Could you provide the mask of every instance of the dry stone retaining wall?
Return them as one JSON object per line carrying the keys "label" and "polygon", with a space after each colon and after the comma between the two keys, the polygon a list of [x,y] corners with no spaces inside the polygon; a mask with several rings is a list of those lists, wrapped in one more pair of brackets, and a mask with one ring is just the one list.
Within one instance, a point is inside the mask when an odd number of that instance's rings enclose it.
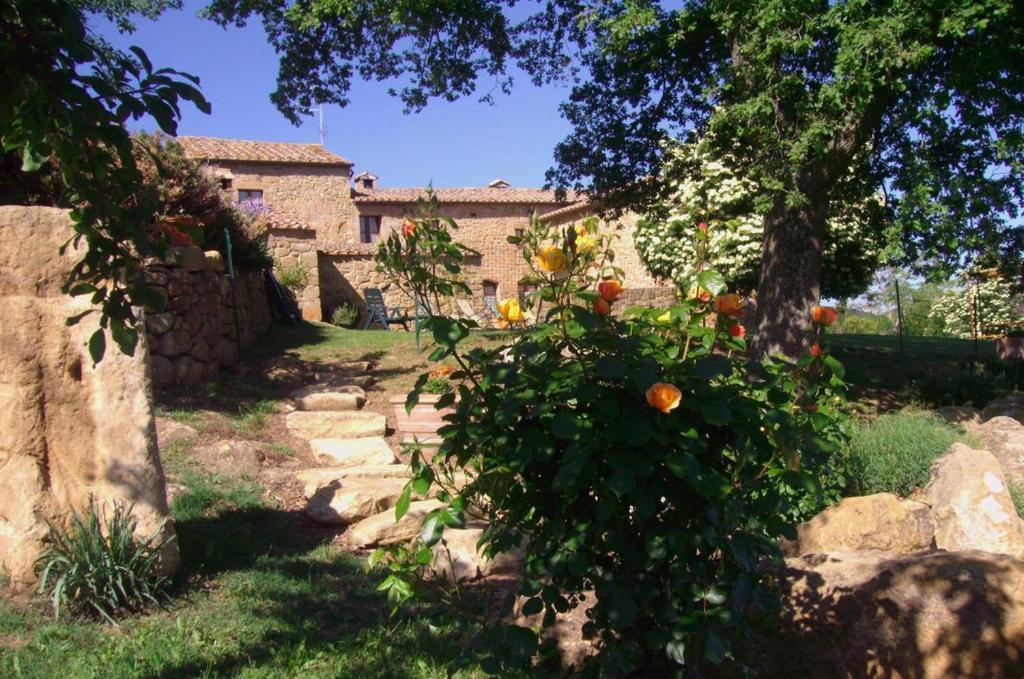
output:
{"label": "dry stone retaining wall", "polygon": [[275,264],[275,272],[279,277],[282,271],[301,266],[308,273],[303,289],[289,291],[294,295],[303,319],[317,321],[329,319],[330,307],[325,312],[321,300],[321,273],[318,254],[317,231],[307,229],[271,228],[269,234],[269,249]]}
{"label": "dry stone retaining wall", "polygon": [[[229,368],[237,363],[241,348],[248,346],[270,325],[270,315],[262,273],[238,273],[236,280],[236,292],[240,333],[236,338],[235,317],[235,298],[231,295],[230,278],[213,264],[198,269],[161,264],[148,266],[145,272],[147,282],[167,298],[167,306],[162,313],[146,313],[146,331],[151,354],[153,384],[156,388],[178,385],[193,385],[217,375],[222,368]],[[208,253],[205,261],[217,260]]]}
{"label": "dry stone retaining wall", "polygon": [[[71,268],[82,253],[69,247],[64,256],[58,251],[72,234],[67,210],[40,207],[0,206],[0,359],[0,567],[18,588],[35,581],[33,565],[50,536],[49,524],[65,523],[72,511],[84,509],[91,497],[108,508],[115,500],[133,504],[140,534],[149,535],[159,530],[171,537],[174,529],[168,518],[164,479],[156,444],[147,342],[140,342],[133,358],[119,353],[108,336],[106,356],[94,366],[87,349],[88,339],[98,326],[99,314],[88,314],[76,325],[68,326],[65,319],[90,309],[88,296],[69,297],[60,290]],[[179,561],[177,544],[171,541],[164,549],[162,565],[166,573],[175,569]]]}

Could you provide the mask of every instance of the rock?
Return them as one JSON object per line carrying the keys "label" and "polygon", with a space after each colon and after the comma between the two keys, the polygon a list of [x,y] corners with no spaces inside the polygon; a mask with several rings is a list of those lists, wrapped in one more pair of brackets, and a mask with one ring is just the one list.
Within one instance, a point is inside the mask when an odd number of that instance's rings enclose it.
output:
{"label": "rock", "polygon": [[987,450],[996,458],[1008,480],[1024,488],[1024,424],[1015,419],[1004,416],[995,416],[973,427],[971,431],[984,445]]}
{"label": "rock", "polygon": [[167,359],[161,356],[151,355],[151,377],[154,387],[160,387],[174,384],[175,380],[175,372],[172,363]]}
{"label": "rock", "polygon": [[221,252],[214,250],[204,251],[204,268],[207,270],[219,273],[225,271],[225,262]]}
{"label": "rock", "polygon": [[177,384],[192,386],[201,383],[205,377],[205,364],[188,356],[180,356],[173,361]]}
{"label": "rock", "polygon": [[177,422],[169,418],[161,417],[155,417],[158,447],[162,450],[166,450],[171,446],[180,441],[188,442],[198,438],[199,432],[194,428],[185,424]]}
{"label": "rock", "polygon": [[187,271],[197,271],[202,270],[205,266],[205,258],[203,250],[196,246],[176,246],[168,249],[165,259],[167,266],[171,266],[178,267]]}
{"label": "rock", "polygon": [[927,549],[932,546],[935,527],[929,507],[921,502],[901,499],[889,492],[867,496],[846,498],[837,504],[827,508],[797,528],[798,536],[796,541],[783,543],[786,556],[795,556],[836,551],[878,550],[895,553],[909,553]]}
{"label": "rock", "polygon": [[366,400],[366,394],[363,388],[355,385],[340,385],[316,384],[293,391],[291,397],[296,403],[298,409],[310,411],[331,411],[356,410],[362,407]]}
{"label": "rock", "polygon": [[304,485],[304,497],[309,498],[321,487],[337,481],[343,481],[347,479],[372,479],[393,478],[407,481],[412,477],[408,465],[396,464],[388,464],[386,465],[369,465],[349,467],[330,467],[306,469],[295,473],[295,479]]}
{"label": "rock", "polygon": [[306,439],[355,438],[374,436],[383,436],[385,432],[386,420],[384,416],[376,413],[360,411],[349,412],[317,411],[297,411],[286,414],[286,425],[290,432],[297,437]]}
{"label": "rock", "polygon": [[[96,310],[87,296],[68,296],[61,289],[74,265],[84,256],[85,242],[75,243],[67,209],[0,205],[0,459],[0,566],[16,590],[35,584],[34,562],[50,539],[50,526],[65,523],[73,511],[81,511],[92,498],[108,510],[113,502],[132,503],[140,537],[159,532],[162,538],[172,538],[175,532],[167,510],[165,481],[158,452],[152,402],[148,343],[140,343],[133,358],[118,352],[108,332],[104,359],[95,365],[88,352],[89,338],[98,328],[99,313],[86,314],[78,324],[68,327],[66,318]],[[160,570],[168,575],[178,567],[179,557],[177,542],[169,541],[161,552]]]}
{"label": "rock", "polygon": [[994,456],[987,451],[973,449],[956,442],[949,451],[933,463],[930,482],[924,491],[924,500],[931,506],[935,527],[935,543],[938,549],[953,551],[973,549],[1016,556],[1024,554],[1024,522],[1018,517],[1011,499],[1002,470]]}
{"label": "rock", "polygon": [[980,416],[978,412],[975,408],[968,406],[947,406],[939,409],[938,414],[947,422],[953,425],[963,427],[975,424],[980,421]]}
{"label": "rock", "polygon": [[386,465],[397,462],[397,458],[386,441],[377,435],[373,437],[338,439],[314,439],[310,441],[311,449],[316,456],[325,462],[339,466]]}
{"label": "rock", "polygon": [[216,345],[213,350],[213,355],[222,366],[230,367],[235,365],[238,360],[238,348],[235,342],[226,338],[222,338]]}
{"label": "rock", "polygon": [[335,389],[353,386],[361,388],[365,390],[371,386],[376,382],[376,378],[370,374],[324,373],[318,373],[313,375],[317,382],[323,385],[330,389]]}
{"label": "rock", "polygon": [[436,499],[411,502],[409,509],[400,521],[395,522],[395,513],[390,510],[368,517],[350,526],[345,535],[346,542],[356,547],[365,547],[391,544],[410,540],[419,534],[423,520],[427,513],[446,505]]}
{"label": "rock", "polygon": [[308,500],[306,514],[318,522],[332,524],[350,524],[393,508],[407,481],[396,478],[384,478],[382,479],[355,479],[336,480],[317,489]]}
{"label": "rock", "polygon": [[146,313],[146,324],[147,330],[155,335],[161,335],[167,332],[173,328],[175,317],[174,313]]}
{"label": "rock", "polygon": [[190,351],[190,356],[199,361],[205,362],[209,361],[211,355],[209,346],[205,339],[199,338],[193,345]]}
{"label": "rock", "polygon": [[197,447],[192,451],[191,456],[195,461],[199,462],[203,471],[223,475],[254,478],[258,476],[262,461],[265,457],[262,445],[256,442],[244,440],[225,439],[206,445]]}
{"label": "rock", "polygon": [[981,418],[984,422],[998,416],[1003,416],[1012,418],[1024,424],[1024,392],[1015,392],[1005,397],[991,401],[982,411]]}
{"label": "rock", "polygon": [[513,579],[517,576],[522,566],[523,558],[521,551],[516,550],[498,554],[492,559],[486,557],[476,548],[487,525],[481,521],[472,521],[463,529],[447,528],[443,534],[443,543],[438,543],[435,547],[435,560],[430,570],[436,576],[451,579],[453,571],[455,580],[475,580],[481,578],[499,577]]}
{"label": "rock", "polygon": [[192,338],[188,331],[182,329],[167,332],[160,336],[156,352],[165,357],[173,357],[187,353],[192,346]]}
{"label": "rock", "polygon": [[1013,558],[982,552],[971,551],[890,555],[878,552],[844,552],[787,559],[782,581],[785,621],[764,626],[748,647],[740,649],[740,658],[766,677],[896,677],[927,679],[998,679],[1024,676],[1024,563]]}

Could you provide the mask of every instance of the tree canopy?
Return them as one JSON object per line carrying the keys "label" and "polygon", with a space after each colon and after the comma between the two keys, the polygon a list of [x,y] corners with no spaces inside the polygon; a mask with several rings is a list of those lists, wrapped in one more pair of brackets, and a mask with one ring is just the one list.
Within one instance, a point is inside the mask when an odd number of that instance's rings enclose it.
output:
{"label": "tree canopy", "polygon": [[420,1],[212,0],[207,13],[220,24],[240,24],[258,14],[281,57],[278,86],[271,99],[293,121],[321,102],[346,103],[353,78],[387,81],[409,111],[420,109],[430,101],[483,93],[484,100],[511,87],[518,67],[535,83],[569,81],[573,90],[561,110],[574,129],[557,147],[550,182],[616,196],[632,205],[644,205],[664,194],[665,139],[712,135],[717,152],[735,157],[738,169],[760,189],[757,202],[766,224],[759,296],[761,348],[791,351],[802,346],[805,328],[786,319],[801,317],[820,295],[821,250],[829,211],[861,203],[884,188],[890,220],[900,228],[905,260],[924,268],[952,271],[968,258],[1019,261],[1024,232],[1015,220],[1022,204],[1021,172],[1024,165],[1024,7],[1013,0],[871,2],[815,0],[735,2],[694,0],[674,7],[648,0],[517,2],[510,0]]}

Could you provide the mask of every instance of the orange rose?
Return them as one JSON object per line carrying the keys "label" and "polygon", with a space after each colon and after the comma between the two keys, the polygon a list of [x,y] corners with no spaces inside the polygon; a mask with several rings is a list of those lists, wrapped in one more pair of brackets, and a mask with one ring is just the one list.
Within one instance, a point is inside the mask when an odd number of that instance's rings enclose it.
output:
{"label": "orange rose", "polygon": [[553,244],[540,249],[536,257],[537,266],[544,271],[551,273],[558,273],[564,270],[566,265],[566,259],[562,250]]}
{"label": "orange rose", "polygon": [[594,311],[598,314],[604,316],[610,314],[611,310],[610,303],[603,298],[599,298],[594,300],[593,307]]}
{"label": "orange rose", "polygon": [[812,357],[816,358],[820,358],[823,352],[821,347],[816,343],[810,347],[810,353]]}
{"label": "orange rose", "polygon": [[681,399],[681,391],[675,386],[669,383],[655,382],[646,392],[646,399],[649,405],[659,410],[663,413],[667,413],[679,406]]}
{"label": "orange rose", "polygon": [[728,331],[731,336],[737,338],[745,338],[746,332],[744,326],[738,323],[731,325]]}
{"label": "orange rose", "polygon": [[602,298],[609,303],[615,301],[621,294],[623,290],[623,285],[618,280],[612,279],[607,279],[602,281],[598,284],[597,289]]}
{"label": "orange rose", "polygon": [[521,321],[524,317],[519,301],[513,298],[509,298],[498,303],[497,308],[501,316],[508,322],[516,322]]}
{"label": "orange rose", "polygon": [[406,238],[411,237],[415,231],[416,227],[415,223],[411,221],[406,221],[403,225],[403,233]]}
{"label": "orange rose", "polygon": [[812,317],[815,322],[827,327],[833,325],[838,318],[838,312],[834,307],[824,306],[815,306],[812,310]]}
{"label": "orange rose", "polygon": [[718,295],[714,301],[714,309],[720,314],[736,317],[742,313],[743,301],[741,297],[736,293]]}

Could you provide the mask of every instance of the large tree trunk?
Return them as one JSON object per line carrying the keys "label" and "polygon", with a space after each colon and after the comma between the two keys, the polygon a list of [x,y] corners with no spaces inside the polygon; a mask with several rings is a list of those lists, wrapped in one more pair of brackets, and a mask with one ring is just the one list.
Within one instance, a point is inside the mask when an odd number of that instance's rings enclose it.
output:
{"label": "large tree trunk", "polygon": [[827,204],[820,191],[806,192],[810,203],[799,207],[787,207],[781,197],[766,216],[759,285],[757,292],[757,309],[756,332],[752,348],[754,357],[779,354],[792,358],[797,357],[808,349],[812,307],[819,302],[821,287],[822,263],[822,244],[826,226]]}

